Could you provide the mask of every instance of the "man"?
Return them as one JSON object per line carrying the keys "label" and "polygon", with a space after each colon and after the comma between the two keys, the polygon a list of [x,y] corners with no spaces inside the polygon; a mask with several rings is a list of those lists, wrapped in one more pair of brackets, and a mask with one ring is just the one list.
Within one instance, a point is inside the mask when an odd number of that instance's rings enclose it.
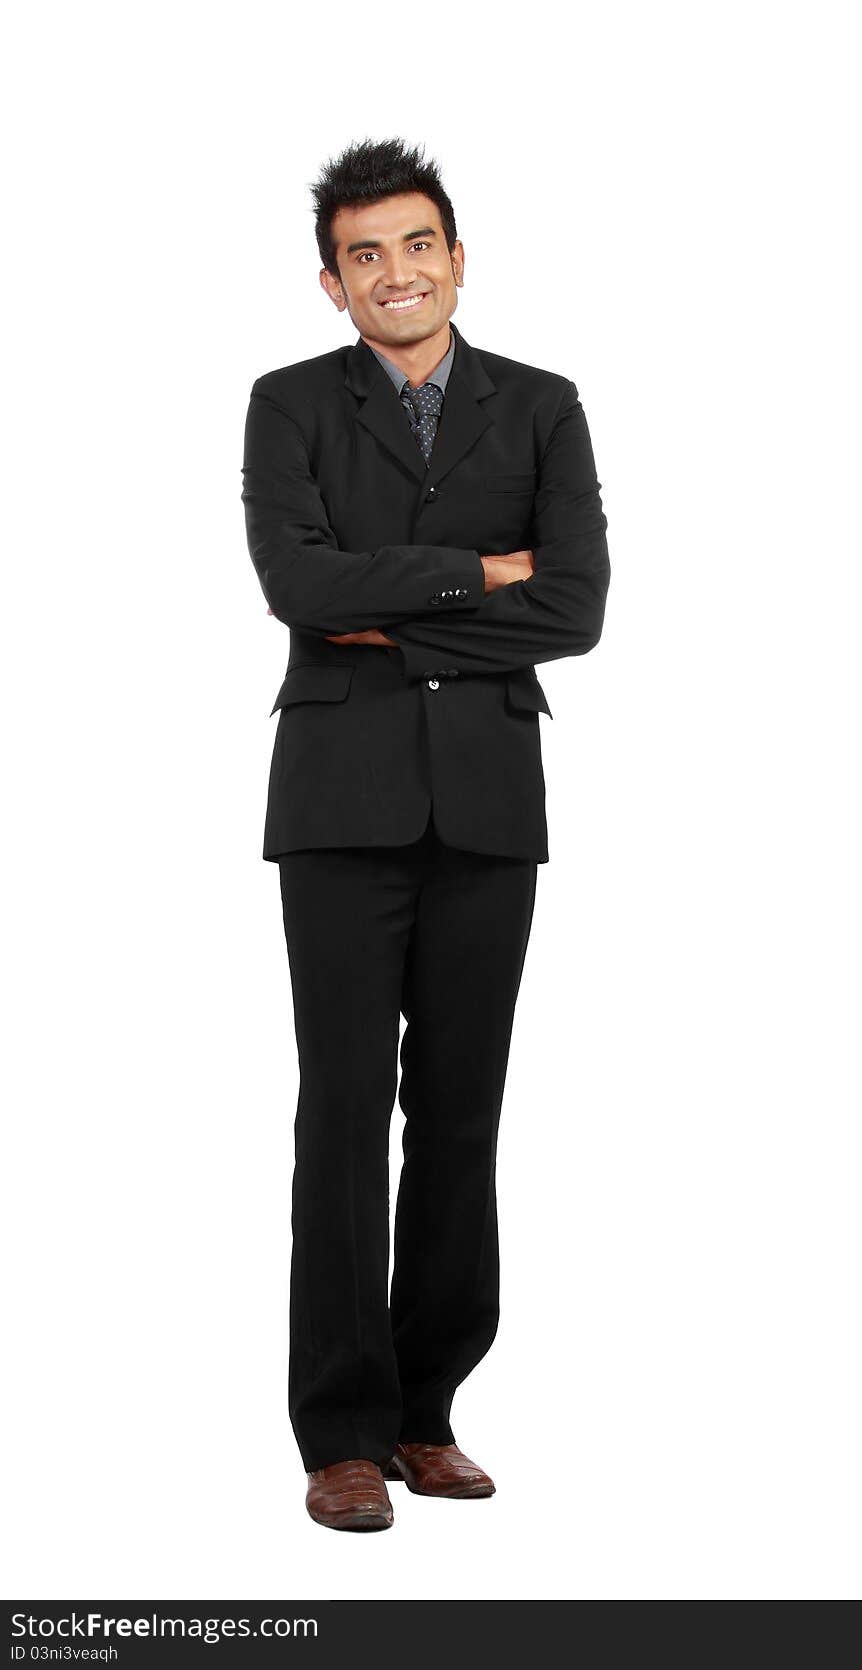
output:
{"label": "man", "polygon": [[[321,287],[360,332],[354,344],[262,375],[253,385],[246,426],[242,492],[249,549],[270,611],[291,629],[288,669],[272,711],[279,711],[270,776],[263,858],[278,863],[300,1073],[292,1215],[289,1414],[307,1474],[306,1507],[314,1520],[335,1529],[384,1529],[394,1518],[385,1480],[402,1479],[417,1494],[469,1499],[494,1493],[492,1479],[457,1447],[449,1419],[454,1392],[492,1345],[500,1311],[495,1177],[497,1137],[514,1013],[532,919],[538,865],[548,858],[538,712],[551,714],[533,664],[588,652],[600,639],[610,573],[603,511],[589,434],[575,384],[562,376],[473,348],[450,321],[464,280],[464,252],[437,168],[393,140],[357,144],[327,166],[314,190]],[[396,1089],[400,1014],[406,1017],[398,1098],[406,1118],[389,1293],[388,1140]]]}

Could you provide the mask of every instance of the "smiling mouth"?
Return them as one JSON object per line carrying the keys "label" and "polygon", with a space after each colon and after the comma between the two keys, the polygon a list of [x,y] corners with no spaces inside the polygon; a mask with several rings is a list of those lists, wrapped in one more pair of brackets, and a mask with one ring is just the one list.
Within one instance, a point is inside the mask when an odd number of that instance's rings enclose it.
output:
{"label": "smiling mouth", "polygon": [[392,298],[380,304],[383,308],[391,313],[406,312],[413,311],[426,297],[428,293],[424,292],[407,298]]}

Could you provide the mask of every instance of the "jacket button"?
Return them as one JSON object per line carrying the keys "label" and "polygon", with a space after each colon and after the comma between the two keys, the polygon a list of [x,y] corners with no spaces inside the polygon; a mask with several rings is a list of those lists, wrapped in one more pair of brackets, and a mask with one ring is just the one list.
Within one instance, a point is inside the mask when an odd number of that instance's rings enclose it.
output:
{"label": "jacket button", "polygon": [[439,605],[441,599],[438,594],[433,594],[428,600],[431,605],[435,606]]}
{"label": "jacket button", "polygon": [[439,681],[436,677],[428,678],[428,688],[432,690],[437,690],[439,687]]}
{"label": "jacket button", "polygon": [[469,594],[467,588],[456,588],[454,595],[457,598],[461,598],[465,599]]}
{"label": "jacket button", "polygon": [[436,487],[432,485],[429,489],[426,496],[427,500],[431,500],[435,499],[437,495],[437,491]]}

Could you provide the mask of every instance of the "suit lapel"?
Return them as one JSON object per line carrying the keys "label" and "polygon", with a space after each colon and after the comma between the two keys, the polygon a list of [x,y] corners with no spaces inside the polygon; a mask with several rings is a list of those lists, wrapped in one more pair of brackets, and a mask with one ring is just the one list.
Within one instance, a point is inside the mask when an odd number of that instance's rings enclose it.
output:
{"label": "suit lapel", "polygon": [[439,482],[467,453],[493,421],[479,402],[497,389],[481,362],[479,355],[450,320],[450,327],[457,343],[430,462],[427,469],[394,386],[364,339],[360,335],[348,352],[345,385],[360,401],[355,417],[417,481],[430,484]]}

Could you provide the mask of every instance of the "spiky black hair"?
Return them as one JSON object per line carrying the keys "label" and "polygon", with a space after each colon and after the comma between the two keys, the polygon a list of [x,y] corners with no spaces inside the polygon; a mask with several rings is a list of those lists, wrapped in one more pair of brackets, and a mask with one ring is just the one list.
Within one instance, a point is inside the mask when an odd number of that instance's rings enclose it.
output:
{"label": "spiky black hair", "polygon": [[450,254],[458,237],[452,204],[442,184],[436,160],[426,162],[418,147],[409,148],[398,138],[376,141],[366,138],[347,147],[338,158],[327,161],[318,180],[310,186],[314,205],[316,238],[322,266],[340,280],[332,231],[334,217],[340,208],[375,202],[392,195],[417,192],[426,196],[437,206]]}

